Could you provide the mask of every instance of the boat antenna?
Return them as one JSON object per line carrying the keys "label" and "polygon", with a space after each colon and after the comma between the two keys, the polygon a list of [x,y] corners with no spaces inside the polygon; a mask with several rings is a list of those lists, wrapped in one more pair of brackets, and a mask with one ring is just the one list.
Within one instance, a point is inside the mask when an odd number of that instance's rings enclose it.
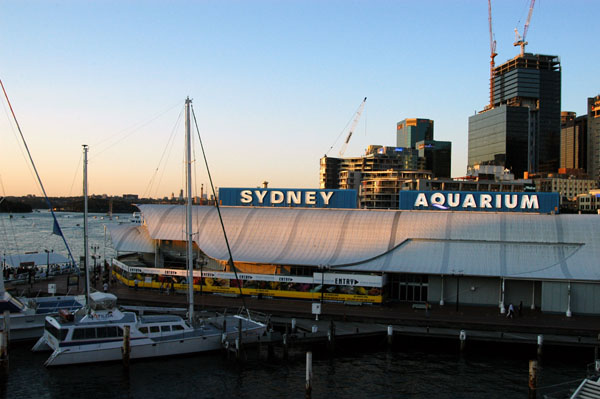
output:
{"label": "boat antenna", "polygon": [[38,172],[27,144],[18,121],[15,114],[12,106],[2,81],[0,78],[0,84],[18,130],[24,146],[26,150],[41,189],[49,209],[52,215],[53,219],[53,234],[59,235],[62,238],[74,267],[76,263],[69,246],[57,220],[56,216],[53,210],[53,208],[47,195],[41,179]]}
{"label": "boat antenna", "polygon": [[242,289],[241,283],[238,276],[237,269],[234,263],[230,246],[224,225],[222,217],[213,182],[207,160],[196,118],[195,113],[192,106],[192,113],[202,152],[213,196],[215,199],[215,203],[218,215],[222,229],[229,257],[228,262],[229,266],[234,272],[236,280],[239,290],[242,301],[242,305],[244,309],[249,310],[247,309]]}

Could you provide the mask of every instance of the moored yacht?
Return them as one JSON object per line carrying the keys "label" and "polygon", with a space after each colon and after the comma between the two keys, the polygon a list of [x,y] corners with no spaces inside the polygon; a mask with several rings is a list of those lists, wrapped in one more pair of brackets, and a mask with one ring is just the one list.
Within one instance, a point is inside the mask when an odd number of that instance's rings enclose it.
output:
{"label": "moored yacht", "polygon": [[116,305],[116,297],[111,294],[96,292],[90,295],[91,299],[89,308],[73,313],[62,312],[60,316],[50,316],[46,318],[45,332],[33,348],[34,351],[52,350],[53,354],[45,361],[45,366],[53,366],[114,361],[122,359],[122,349],[126,333],[124,328],[129,327],[129,334],[130,359],[152,358],[218,350],[228,337],[238,337],[240,324],[242,328],[242,341],[247,342],[255,342],[265,331],[265,325],[237,315],[217,316],[199,320],[193,327],[181,317],[176,315],[157,315],[139,316],[132,312],[121,311]]}

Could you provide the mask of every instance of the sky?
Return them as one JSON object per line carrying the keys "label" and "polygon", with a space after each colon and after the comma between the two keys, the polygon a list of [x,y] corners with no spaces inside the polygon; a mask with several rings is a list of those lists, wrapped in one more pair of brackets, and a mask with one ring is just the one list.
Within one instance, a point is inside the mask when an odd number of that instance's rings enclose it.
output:
{"label": "sky", "polygon": [[[364,97],[369,99],[344,156],[361,156],[369,144],[396,146],[396,122],[410,117],[434,119],[434,139],[452,141],[452,176],[464,176],[467,162],[468,118],[488,103],[490,47],[487,0],[386,1],[382,0],[159,1],[5,0],[0,2],[0,74],[49,197],[82,195],[82,144],[89,145],[89,193],[117,195],[131,193],[153,198],[168,196],[184,187],[184,134],[182,112],[185,98],[190,96],[214,183],[218,187],[256,187],[266,180],[274,188],[319,188],[319,160],[323,155],[338,156],[349,123]],[[600,94],[600,52],[593,50],[600,7],[598,0],[537,0],[526,39],[528,52],[560,56],[562,68],[562,110],[586,114],[586,98]],[[0,119],[0,195],[41,195],[4,97]],[[529,7],[530,0],[492,0],[493,28],[497,49],[496,65],[517,56],[519,49],[513,46],[515,27],[522,33]],[[194,146],[195,194],[209,183],[197,138]]]}

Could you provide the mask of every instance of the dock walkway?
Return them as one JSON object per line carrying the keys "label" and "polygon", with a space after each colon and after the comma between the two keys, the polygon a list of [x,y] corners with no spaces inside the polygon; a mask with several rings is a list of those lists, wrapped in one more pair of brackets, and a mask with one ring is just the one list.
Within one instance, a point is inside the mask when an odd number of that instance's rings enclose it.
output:
{"label": "dock walkway", "polygon": [[[462,330],[468,340],[538,344],[541,334],[544,345],[576,346],[595,348],[600,346],[600,323],[598,317],[574,315],[570,318],[563,314],[547,314],[537,310],[523,309],[522,314],[510,319],[499,313],[498,307],[460,306],[457,312],[454,304],[444,306],[432,305],[429,310],[413,307],[410,303],[352,306],[336,303],[324,302],[322,308],[321,320],[315,322],[310,301],[283,299],[264,299],[244,297],[245,305],[252,310],[272,315],[272,324],[289,325],[293,317],[300,332],[311,333],[313,324],[317,326],[317,336],[326,335],[331,321],[335,323],[336,337],[341,338],[346,335],[386,334],[387,326],[393,326],[393,335],[401,335],[458,339]],[[150,290],[129,288],[119,282],[108,289],[117,296],[120,304],[135,306],[155,306],[175,308],[186,308],[187,299],[185,294],[168,294]],[[211,295],[200,295],[196,291],[195,302],[198,309],[221,312],[225,309],[233,313],[243,306],[242,298]],[[66,277],[60,276],[51,281],[36,282],[32,287],[6,285],[8,290],[12,289],[18,293],[30,291],[33,295],[47,291],[47,283],[54,283],[57,287],[57,293],[66,294]],[[82,293],[83,287],[77,292],[71,290],[70,294]]]}

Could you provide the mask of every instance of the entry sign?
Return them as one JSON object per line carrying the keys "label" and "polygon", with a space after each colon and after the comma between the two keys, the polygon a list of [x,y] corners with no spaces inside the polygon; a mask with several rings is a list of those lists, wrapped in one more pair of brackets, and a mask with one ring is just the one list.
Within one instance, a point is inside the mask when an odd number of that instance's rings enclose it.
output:
{"label": "entry sign", "polygon": [[319,315],[321,314],[321,303],[312,303],[312,314]]}

